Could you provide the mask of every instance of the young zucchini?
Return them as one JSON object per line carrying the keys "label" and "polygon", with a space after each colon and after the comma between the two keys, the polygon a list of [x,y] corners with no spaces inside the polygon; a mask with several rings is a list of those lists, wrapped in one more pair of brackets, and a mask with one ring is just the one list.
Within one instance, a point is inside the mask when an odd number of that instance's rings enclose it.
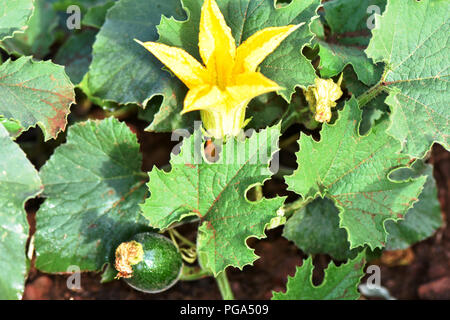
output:
{"label": "young zucchini", "polygon": [[137,290],[148,293],[156,293],[164,291],[173,286],[178,280],[180,276],[182,268],[182,259],[180,253],[171,240],[162,235],[156,233],[147,232],[136,234],[129,242],[124,242],[117,247],[116,252],[116,256],[115,267],[118,272],[117,278],[123,278],[132,287]]}

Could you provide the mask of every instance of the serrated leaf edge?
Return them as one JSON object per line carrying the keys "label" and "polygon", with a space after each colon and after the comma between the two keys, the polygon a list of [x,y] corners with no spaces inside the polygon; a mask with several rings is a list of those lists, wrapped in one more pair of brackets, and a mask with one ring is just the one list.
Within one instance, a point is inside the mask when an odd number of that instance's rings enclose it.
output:
{"label": "serrated leaf edge", "polygon": [[[350,250],[356,248],[367,245],[372,249],[381,248],[385,245],[373,246],[368,242],[364,242],[355,246],[350,237],[350,231],[348,227],[342,225],[343,217],[345,210],[333,197],[328,197],[339,210],[339,227],[345,229],[347,233],[347,240],[350,244]],[[392,168],[386,175],[387,180],[393,183],[401,183],[412,182],[422,180],[422,185],[419,191],[418,196],[423,190],[426,179],[426,176],[422,176],[415,178],[411,178],[404,180],[391,180],[390,175],[395,171],[404,168],[410,168],[413,162],[405,166],[400,166]],[[389,217],[383,220],[382,225],[384,233],[384,243],[386,243],[387,237],[387,231],[385,225],[386,221],[392,220],[392,221],[396,222],[400,220],[404,220],[406,214],[401,217]],[[322,199],[327,196],[327,192],[325,189],[323,193],[319,190],[313,195],[306,197],[303,194],[299,193],[305,200],[311,200],[316,199],[319,195]],[[373,132],[373,128],[371,128],[364,134],[360,136],[359,130],[362,112],[358,105],[359,112],[361,112],[359,116],[359,121],[356,127],[356,134],[360,137],[366,137]],[[323,126],[331,127],[335,127],[341,118],[341,115],[344,110],[338,111],[338,116],[334,123],[330,124],[325,122]],[[302,133],[297,141],[300,149],[300,140],[304,136],[312,140],[316,144],[322,143],[322,138],[318,141],[303,133]],[[417,197],[416,200],[411,202],[409,206],[405,209],[405,213],[418,201]],[[293,177],[302,168],[298,167],[292,174],[285,177]],[[288,186],[287,189],[297,193],[286,181]],[[346,101],[346,105],[353,100],[357,101],[353,96],[350,100]],[[296,157],[298,160],[300,150],[296,152]],[[396,154],[401,154],[401,148]]]}
{"label": "serrated leaf edge", "polygon": [[52,139],[56,139],[60,132],[64,132],[67,128],[68,121],[67,120],[70,113],[70,109],[73,104],[75,104],[75,96],[74,87],[75,87],[68,76],[65,71],[65,67],[61,65],[55,63],[49,60],[47,61],[37,61],[33,60],[31,56],[24,56],[12,62],[11,57],[3,63],[2,66],[8,63],[13,63],[17,61],[24,60],[24,65],[29,62],[32,64],[38,65],[42,64],[43,65],[49,64],[57,68],[62,69],[62,74],[64,77],[72,87],[72,94],[70,103],[67,106],[67,111],[64,116],[65,124],[64,128],[59,129],[55,136],[50,135],[42,121],[36,121],[36,125],[30,125],[26,127],[17,119],[11,118],[19,123],[23,128],[22,133],[29,130],[31,128],[36,128],[38,125],[44,134],[44,143]]}

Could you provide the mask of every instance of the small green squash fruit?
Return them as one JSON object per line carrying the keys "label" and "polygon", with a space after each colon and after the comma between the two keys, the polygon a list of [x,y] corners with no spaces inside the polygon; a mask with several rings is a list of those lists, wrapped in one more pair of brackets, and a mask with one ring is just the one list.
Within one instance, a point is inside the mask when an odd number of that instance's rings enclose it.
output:
{"label": "small green squash fruit", "polygon": [[117,278],[124,278],[127,284],[139,291],[150,293],[156,293],[164,291],[170,288],[178,281],[181,274],[182,266],[182,258],[177,248],[170,239],[160,234],[148,232],[136,234],[130,241],[121,243],[116,250],[116,254],[115,267],[118,272]]}

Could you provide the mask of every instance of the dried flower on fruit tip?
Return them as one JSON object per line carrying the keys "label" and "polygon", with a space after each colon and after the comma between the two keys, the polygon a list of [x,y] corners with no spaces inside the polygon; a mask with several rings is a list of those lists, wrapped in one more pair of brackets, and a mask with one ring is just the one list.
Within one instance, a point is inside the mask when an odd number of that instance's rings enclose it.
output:
{"label": "dried flower on fruit tip", "polygon": [[312,112],[314,112],[316,121],[321,123],[330,121],[332,115],[331,108],[336,107],[336,101],[341,97],[343,93],[341,89],[342,77],[342,73],[337,83],[336,83],[331,79],[326,79],[316,78],[313,86],[308,87],[308,89],[304,91],[305,97],[307,101]]}
{"label": "dried flower on fruit tip", "polygon": [[121,243],[117,248],[115,252],[116,259],[115,260],[115,267],[118,272],[116,279],[123,278],[129,278],[132,276],[133,272],[132,266],[137,264],[143,260],[144,251],[142,245],[138,242],[133,240],[133,241]]}
{"label": "dried flower on fruit tip", "polygon": [[257,68],[262,61],[279,46],[282,41],[303,24],[278,27],[269,27],[257,32],[236,48],[235,40],[215,0],[205,0],[201,10],[199,38],[199,50],[203,65],[181,48],[172,47],[161,43],[136,41],[147,49],[173,72],[189,89],[184,101],[183,113],[200,110],[203,126],[211,136],[221,139],[227,136],[236,136],[248,122],[245,118],[245,110],[250,100],[262,94],[282,89],[278,84],[258,72]]}

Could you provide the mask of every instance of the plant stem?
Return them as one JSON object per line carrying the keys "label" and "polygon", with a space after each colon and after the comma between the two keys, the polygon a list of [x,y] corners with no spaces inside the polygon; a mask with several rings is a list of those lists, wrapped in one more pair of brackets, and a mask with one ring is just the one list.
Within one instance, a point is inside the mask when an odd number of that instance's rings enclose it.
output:
{"label": "plant stem", "polygon": [[385,85],[384,80],[389,70],[386,66],[381,77],[381,79],[378,83],[362,94],[358,97],[357,98],[358,104],[360,108],[364,107],[365,105],[373,99],[379,94],[383,91],[387,89]]}
{"label": "plant stem", "polygon": [[190,247],[195,247],[196,245],[192,242],[180,234],[177,230],[173,229],[169,230],[172,232],[173,232],[174,236],[176,237],[182,242],[186,245]]}
{"label": "plant stem", "polygon": [[136,105],[130,104],[113,111],[105,111],[105,115],[108,117],[112,116],[117,118],[120,119],[126,118],[133,114],[137,112],[137,110],[138,110]]}
{"label": "plant stem", "polygon": [[279,145],[280,149],[285,149],[291,144],[295,142],[299,139],[300,135],[301,134],[297,133],[281,141]]}
{"label": "plant stem", "polygon": [[287,219],[288,218],[297,211],[304,207],[312,201],[312,199],[305,200],[301,198],[291,203],[289,203],[283,206],[284,215]]}
{"label": "plant stem", "polygon": [[143,179],[144,180],[148,180],[149,178],[149,177],[148,173],[144,172],[139,172],[135,174],[137,175],[135,176],[137,176]]}
{"label": "plant stem", "polygon": [[385,85],[384,87],[383,82],[380,82],[362,94],[358,97],[357,98],[358,104],[360,108],[364,107],[365,105],[373,99],[384,90],[385,90]]}
{"label": "plant stem", "polygon": [[262,185],[257,185],[256,187],[255,185],[254,191],[255,201],[258,201],[262,199],[263,197],[263,192]]}
{"label": "plant stem", "polygon": [[287,130],[292,124],[296,123],[299,117],[299,112],[298,112],[294,110],[292,112],[291,108],[289,108],[282,117],[282,127],[281,132],[283,132]]}
{"label": "plant stem", "polygon": [[219,274],[216,278],[216,281],[218,285],[220,292],[222,296],[223,300],[234,300],[234,296],[232,291],[226,274],[226,270],[225,270]]}
{"label": "plant stem", "polygon": [[184,265],[183,266],[182,273],[180,277],[180,280],[185,281],[193,281],[201,279],[208,277],[211,277],[212,275],[210,272],[203,270],[197,267],[191,267]]}

